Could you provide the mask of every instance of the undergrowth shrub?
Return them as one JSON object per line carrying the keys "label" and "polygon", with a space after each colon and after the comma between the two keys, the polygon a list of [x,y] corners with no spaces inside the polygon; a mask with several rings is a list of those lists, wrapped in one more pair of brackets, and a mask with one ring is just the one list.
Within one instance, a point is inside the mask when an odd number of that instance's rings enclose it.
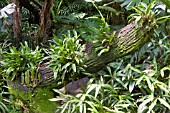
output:
{"label": "undergrowth shrub", "polygon": [[43,56],[42,52],[41,54],[41,49],[39,49],[38,45],[37,48],[34,50],[32,50],[28,45],[26,41],[25,44],[21,44],[21,47],[17,49],[18,48],[14,47],[15,46],[9,47],[9,51],[7,51],[2,54],[2,58],[0,62],[1,64],[1,75],[7,80],[11,80],[11,81],[17,78],[17,77],[21,79],[21,83],[23,84],[32,85],[29,83],[35,79],[38,74],[36,74],[37,72],[37,65],[41,60]]}
{"label": "undergrowth shrub", "polygon": [[61,39],[54,35],[54,39],[52,40],[51,41],[50,48],[48,51],[47,49],[45,50],[48,55],[48,56],[43,59],[45,60],[49,60],[49,64],[48,67],[52,68],[54,73],[54,79],[59,80],[60,80],[63,82],[61,83],[66,82],[74,80],[78,78],[81,78],[81,72],[85,71],[84,70],[82,62],[83,63],[84,56],[83,58],[83,47],[81,43],[81,39],[79,39],[80,35],[79,36],[75,30],[74,29],[72,34],[69,30],[67,35],[64,35],[65,38],[63,39]]}

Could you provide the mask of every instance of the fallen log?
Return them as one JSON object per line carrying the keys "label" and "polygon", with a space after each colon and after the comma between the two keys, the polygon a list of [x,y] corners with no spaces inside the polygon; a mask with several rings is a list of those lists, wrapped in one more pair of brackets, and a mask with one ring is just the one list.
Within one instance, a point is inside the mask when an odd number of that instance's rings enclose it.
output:
{"label": "fallen log", "polygon": [[[112,45],[110,45],[110,48],[108,52],[105,52],[103,53],[99,56],[97,55],[95,50],[95,46],[93,46],[93,43],[90,43],[86,44],[85,53],[87,57],[87,59],[84,63],[86,67],[85,66],[85,71],[87,72],[94,73],[99,71],[103,68],[109,63],[113,61],[118,58],[122,57],[135,51],[141,46],[152,38],[153,32],[153,30],[155,26],[156,25],[150,22],[146,19],[147,20],[143,20],[141,24],[136,27],[137,24],[136,21],[133,21],[129,24],[123,28],[114,32],[110,33],[108,37],[110,37],[109,38],[113,36],[112,40]],[[48,63],[44,63],[44,64],[39,65],[38,70],[41,76],[41,83],[40,81],[41,86],[49,84],[51,84],[53,80],[54,81],[52,68],[51,69],[47,67]],[[112,34],[114,33],[115,34],[114,37]]]}
{"label": "fallen log", "polygon": [[[92,47],[88,47],[86,51],[90,51],[90,54],[89,52],[88,57],[89,59],[85,62],[86,68],[85,68],[87,72],[94,73],[100,70],[104,67],[109,63],[113,61],[118,58],[122,57],[137,50],[139,47],[145,43],[152,37],[153,33],[153,27],[155,26],[150,26],[148,23],[150,22],[145,21],[142,23],[140,25],[137,29],[136,27],[136,23],[134,20],[133,22],[121,29],[116,31],[112,41],[114,41],[111,43],[113,43],[110,47],[109,51],[102,54],[103,55],[97,56],[97,54],[94,54],[95,50],[95,46],[94,48],[92,43],[90,46],[92,46]],[[110,36],[113,34],[112,32]]]}

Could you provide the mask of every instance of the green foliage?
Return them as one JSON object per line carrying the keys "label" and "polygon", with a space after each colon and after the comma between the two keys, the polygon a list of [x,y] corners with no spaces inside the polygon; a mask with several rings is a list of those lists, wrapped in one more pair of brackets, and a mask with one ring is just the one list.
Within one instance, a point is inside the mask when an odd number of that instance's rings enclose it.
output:
{"label": "green foliage", "polygon": [[49,61],[49,67],[51,67],[53,69],[54,73],[54,78],[58,80],[62,79],[62,82],[72,79],[73,80],[78,77],[79,77],[80,72],[81,72],[84,70],[82,64],[84,58],[83,55],[81,41],[79,38],[79,36],[75,30],[73,30],[73,37],[72,34],[69,30],[67,35],[64,35],[65,38],[63,40],[58,38],[58,37],[54,35],[54,39],[51,42],[50,46],[50,50],[48,51],[47,49],[46,53],[49,55],[43,59],[45,60],[48,59]]}
{"label": "green foliage", "polygon": [[9,36],[8,31],[9,33],[9,26],[10,28],[12,24],[12,20],[11,15],[15,10],[15,4],[11,3],[13,4],[9,4],[0,10],[0,22],[1,20],[0,25],[0,29],[1,27],[0,31],[0,35],[1,39],[0,37],[0,43],[3,39],[4,40]]}
{"label": "green foliage", "polygon": [[[88,42],[93,40],[96,38],[100,38],[110,31],[109,25],[104,21],[104,18],[96,4],[92,3],[88,3],[81,1],[76,1],[72,3],[71,3],[67,6],[64,2],[63,4],[63,0],[59,1],[55,1],[57,5],[51,10],[53,18],[54,18],[53,23],[54,21],[54,26],[56,26],[56,27],[54,30],[55,34],[59,37],[62,37],[62,35],[67,33],[67,31],[71,29],[75,29],[81,36],[82,39]],[[97,13],[90,10],[94,10],[94,9],[98,11]],[[55,30],[56,28],[60,28],[57,31]],[[61,24],[62,22],[62,26]]]}
{"label": "green foliage", "polygon": [[101,38],[105,36],[110,30],[109,25],[101,19],[97,17],[93,16],[95,17],[89,17],[85,19],[82,23],[82,24],[78,30],[78,32],[83,33],[82,36],[81,34],[82,39],[86,40],[88,42],[99,40],[101,40]]}
{"label": "green foliage", "polygon": [[35,79],[37,65],[41,60],[43,56],[41,53],[41,51],[38,47],[34,50],[31,50],[28,46],[27,42],[24,43],[26,44],[21,44],[21,46],[18,50],[16,47],[11,47],[9,48],[10,52],[4,52],[2,55],[2,59],[1,63],[2,67],[2,76],[6,78],[7,79],[13,80],[17,78],[19,75],[21,78],[22,84],[26,83],[27,84],[28,84]]}
{"label": "green foliage", "polygon": [[[93,3],[87,3],[83,1],[77,0],[72,1],[68,0],[59,0],[54,2],[53,10],[51,8],[52,18],[52,30],[54,34],[54,38],[51,42],[50,47],[44,50],[47,56],[42,60],[43,55],[38,47],[34,50],[30,49],[27,43],[23,44],[19,47],[11,47],[8,41],[4,41],[11,32],[6,29],[8,22],[12,22],[8,17],[1,25],[4,31],[9,34],[0,34],[0,43],[0,67],[0,112],[4,113],[7,112],[21,112],[20,106],[24,108],[24,101],[29,101],[32,103],[28,103],[29,107],[35,109],[36,112],[50,112],[57,105],[57,112],[62,113],[84,113],[88,112],[97,113],[152,113],[164,113],[170,111],[170,58],[169,60],[170,52],[169,32],[170,28],[169,18],[169,11],[163,3],[152,1],[150,5],[148,0],[112,0],[102,1],[101,4],[92,2],[92,0],[87,0]],[[127,13],[127,9],[132,14],[129,16],[132,21],[136,19],[137,27],[141,26],[141,22],[148,22],[155,27],[154,32],[154,39],[144,45],[136,52],[132,55],[117,59],[117,60],[107,65],[106,68],[95,74],[87,74],[90,80],[85,91],[74,96],[72,95],[65,94],[56,89],[54,91],[61,95],[53,98],[53,94],[53,92],[49,91],[51,87],[45,89],[41,88],[36,90],[34,94],[31,92],[27,93],[19,91],[19,89],[11,88],[10,93],[15,95],[15,97],[6,95],[9,92],[4,91],[2,86],[6,85],[4,79],[16,80],[21,79],[22,84],[35,87],[34,80],[40,77],[37,73],[37,63],[49,61],[49,67],[53,69],[54,73],[54,77],[57,81],[57,83],[63,83],[60,85],[64,85],[68,82],[76,79],[81,78],[82,72],[86,73],[84,69],[83,62],[85,59],[82,51],[84,43],[90,42],[94,43],[95,49],[99,56],[110,50],[110,46],[114,45],[113,40],[115,33],[109,34],[111,30],[104,17],[106,17],[107,11],[119,16],[123,13]],[[38,25],[34,24],[29,25],[29,10],[24,9],[22,13],[23,31],[23,37],[29,37],[28,41],[32,41],[32,33],[37,32]],[[116,2],[121,2],[121,6],[126,8],[123,12],[113,8],[109,5]],[[10,97],[14,98],[20,96],[25,100],[15,101],[15,100],[11,103]],[[50,103],[47,99],[52,98],[50,101],[54,101],[56,103]],[[167,4],[170,4],[165,0],[160,0]],[[101,6],[102,2],[106,2],[110,2]],[[116,18],[113,14],[110,18]],[[69,29],[75,29],[72,33]],[[49,107],[46,109],[47,103]],[[131,12],[136,11],[136,14]]]}
{"label": "green foliage", "polygon": [[[154,39],[147,43],[138,50],[134,55],[130,55],[122,58],[120,58],[113,62],[107,65],[105,69],[102,70],[96,74],[89,75],[91,78],[84,92],[80,93],[75,96],[71,95],[67,95],[63,93],[56,89],[54,91],[61,95],[54,98],[50,99],[50,101],[55,101],[64,103],[60,106],[58,106],[57,112],[65,113],[80,113],[78,112],[84,113],[88,112],[97,113],[149,113],[153,112],[164,113],[170,110],[170,76],[169,58],[170,42],[166,33],[162,28],[158,26],[155,30]],[[157,14],[160,14],[159,9],[154,9],[154,4],[147,5],[143,3],[138,6],[139,7],[133,8],[138,12],[130,16],[134,19],[135,18],[137,22],[144,18],[149,20],[144,22],[150,22],[150,19],[155,19],[154,23],[150,23],[154,25],[160,24],[159,19],[169,20],[169,16],[165,16],[163,17]],[[106,40],[105,40],[109,45],[110,39]],[[162,32],[158,32],[161,28]],[[139,21],[138,27],[140,25]]]}
{"label": "green foliage", "polygon": [[3,58],[3,54],[8,51],[9,46],[12,45],[7,41],[9,40],[5,40],[4,43],[0,43],[0,62]]}
{"label": "green foliage", "polygon": [[3,87],[3,83],[1,80],[0,83],[1,81],[0,86],[1,86],[0,91],[1,91],[0,96],[0,111],[1,113],[5,113],[9,112],[9,109],[7,105],[8,104],[11,102],[3,96],[9,94],[9,92],[7,92],[3,91],[2,87],[3,89],[2,85]]}
{"label": "green foliage", "polygon": [[[77,94],[76,96],[66,95],[62,93],[57,90],[53,90],[63,96],[51,99],[51,101],[62,101],[65,103],[57,109],[61,112],[70,112],[74,113],[83,112],[92,112],[99,113],[103,112],[114,113],[119,113],[134,112],[132,113],[159,112],[163,113],[166,111],[170,110],[170,89],[169,84],[170,86],[169,80],[170,81],[169,75],[170,71],[169,65],[164,67],[159,63],[166,57],[159,57],[159,51],[162,51],[162,54],[168,53],[167,52],[166,48],[170,48],[169,44],[170,42],[166,40],[165,43],[161,43],[157,45],[158,41],[152,41],[144,46],[148,48],[142,49],[137,53],[138,56],[140,53],[140,57],[135,60],[134,59],[136,55],[131,56],[131,55],[111,63],[107,66],[106,70],[100,71],[96,76],[92,75],[92,79],[90,80],[84,93]],[[164,46],[165,48],[160,49],[159,46]],[[143,59],[145,60],[139,59],[142,57],[147,57]],[[153,51],[153,54],[149,53]],[[165,55],[169,56],[168,54]],[[131,61],[131,63],[128,62]],[[163,64],[166,65],[168,64]]]}
{"label": "green foliage", "polygon": [[137,6],[132,8],[134,9],[136,13],[131,14],[129,17],[130,17],[130,21],[134,20],[135,19],[137,23],[137,26],[136,27],[140,26],[141,23],[146,22],[150,24],[150,26],[157,26],[157,24],[160,24],[168,20],[169,18],[170,20],[170,16],[160,16],[158,15],[162,12],[165,12],[165,8],[164,10],[159,8],[163,8],[162,4],[156,4],[156,2],[154,1],[149,4],[148,5],[144,3],[141,3]]}
{"label": "green foliage", "polygon": [[133,8],[135,6],[137,6],[142,2],[146,4],[150,3],[149,2],[149,0],[116,0],[119,2],[124,2],[120,5],[123,7],[126,7],[127,10],[129,10]]}

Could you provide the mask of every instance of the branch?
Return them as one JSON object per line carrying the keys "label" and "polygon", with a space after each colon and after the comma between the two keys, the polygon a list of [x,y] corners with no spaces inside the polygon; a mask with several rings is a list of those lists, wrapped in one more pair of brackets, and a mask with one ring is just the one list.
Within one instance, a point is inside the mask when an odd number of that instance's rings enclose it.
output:
{"label": "branch", "polygon": [[41,9],[42,8],[42,4],[35,0],[30,0]]}

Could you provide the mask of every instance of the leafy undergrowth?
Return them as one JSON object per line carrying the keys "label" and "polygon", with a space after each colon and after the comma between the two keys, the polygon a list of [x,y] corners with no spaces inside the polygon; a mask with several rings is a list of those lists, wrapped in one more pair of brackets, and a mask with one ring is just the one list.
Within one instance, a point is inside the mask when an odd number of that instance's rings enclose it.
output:
{"label": "leafy undergrowth", "polygon": [[[60,10],[60,4],[57,8],[57,15],[52,15],[54,20],[54,24],[58,23],[62,20],[68,20],[64,23],[75,22],[74,25],[65,25],[61,22],[64,27],[58,30],[53,29],[55,35],[51,41],[50,45],[46,48],[37,46],[34,50],[32,44],[26,42],[18,47],[12,46],[8,41],[1,41],[0,46],[0,112],[5,113],[15,113],[28,112],[35,108],[35,112],[45,112],[50,113],[53,111],[59,113],[168,113],[170,110],[170,61],[169,57],[170,53],[170,42],[168,32],[170,23],[166,22],[169,18],[167,11],[162,7],[166,5],[156,5],[156,9],[153,9],[153,6],[147,2],[146,4],[135,1],[124,0],[121,7],[126,6],[127,11],[133,9],[137,12],[135,14],[132,10],[132,19],[137,19],[137,28],[140,24],[142,18],[151,18],[160,24],[157,29],[155,26],[154,35],[152,39],[141,47],[136,52],[114,61],[110,63],[102,70],[96,73],[86,73],[84,67],[85,53],[83,50],[83,44],[90,42],[100,42],[99,48],[103,48],[101,42],[108,41],[101,38],[105,37],[113,26],[109,26],[105,20],[108,20],[101,14],[106,10],[111,10],[111,15],[116,11],[112,8],[107,6],[99,7],[103,9],[101,13],[97,6],[97,5],[92,2],[91,6],[96,8],[98,12],[88,16],[84,13],[72,13],[69,15],[58,16],[63,11],[67,11],[67,7],[62,7],[66,10]],[[53,79],[49,78],[51,80],[55,80],[56,87],[55,88],[51,86],[46,87],[46,83],[43,87],[37,88],[34,93],[28,90],[29,93],[22,92],[25,87],[35,89],[39,84],[41,78],[37,71],[38,66],[36,65],[48,61],[49,63],[48,67],[54,71]],[[65,94],[58,89],[66,85],[69,81],[73,81],[85,76],[89,77],[89,82],[83,92],[76,95]],[[9,89],[8,80],[14,81],[18,79],[20,84],[14,88],[16,91]],[[9,34],[3,35],[1,33],[2,40],[5,36],[7,38]],[[61,95],[54,97],[54,93]],[[50,85],[51,81],[45,81]],[[135,4],[140,6],[134,8]],[[13,94],[8,92],[9,91],[14,91]],[[69,28],[74,28],[73,32]],[[18,91],[18,87],[22,90]],[[54,88],[54,92],[50,90]],[[74,4],[78,7],[80,5]],[[122,12],[115,12],[117,13],[122,13]],[[109,19],[109,14],[107,14],[107,15]],[[150,19],[148,22],[152,22]],[[116,1],[119,2],[123,0]],[[145,0],[140,1],[145,2]],[[74,5],[73,3],[70,7]]]}
{"label": "leafy undergrowth", "polygon": [[[166,24],[161,20],[165,17],[156,17],[157,13],[157,9],[153,10],[152,4],[147,5],[142,3],[139,7],[134,8],[137,13],[130,15],[137,19],[137,26],[140,25],[141,19],[146,17],[157,18],[156,21],[164,24],[159,25],[157,29],[154,30],[154,35],[150,42],[143,45],[137,52],[119,59],[107,65],[106,68],[97,73],[93,74],[87,74],[90,79],[84,92],[76,95],[77,96],[63,94],[63,93],[56,89],[53,90],[61,95],[54,98],[50,99],[50,101],[55,101],[60,102],[62,100],[63,104],[57,108],[57,112],[64,113],[110,113],[165,113],[170,111],[170,70],[169,59],[170,43],[168,35],[167,36],[165,32],[161,32],[162,28]],[[152,22],[150,19],[148,22]]]}
{"label": "leafy undergrowth", "polygon": [[90,79],[86,90],[82,93],[78,94],[75,96],[70,95],[66,95],[58,90],[53,90],[63,96],[61,97],[57,97],[49,100],[54,101],[64,101],[64,104],[58,107],[58,111],[62,113],[74,113],[78,112],[83,113],[89,112],[100,113],[133,113],[143,113],[147,112],[148,113],[152,112],[159,113],[164,113],[170,111],[170,80],[169,76],[170,72],[170,68],[168,58],[169,58],[170,44],[169,40],[167,38],[161,39],[161,38],[157,40],[153,40],[147,43],[137,52],[133,55],[130,55],[119,59],[107,65],[106,69],[103,70],[94,75],[93,74],[89,75]]}

